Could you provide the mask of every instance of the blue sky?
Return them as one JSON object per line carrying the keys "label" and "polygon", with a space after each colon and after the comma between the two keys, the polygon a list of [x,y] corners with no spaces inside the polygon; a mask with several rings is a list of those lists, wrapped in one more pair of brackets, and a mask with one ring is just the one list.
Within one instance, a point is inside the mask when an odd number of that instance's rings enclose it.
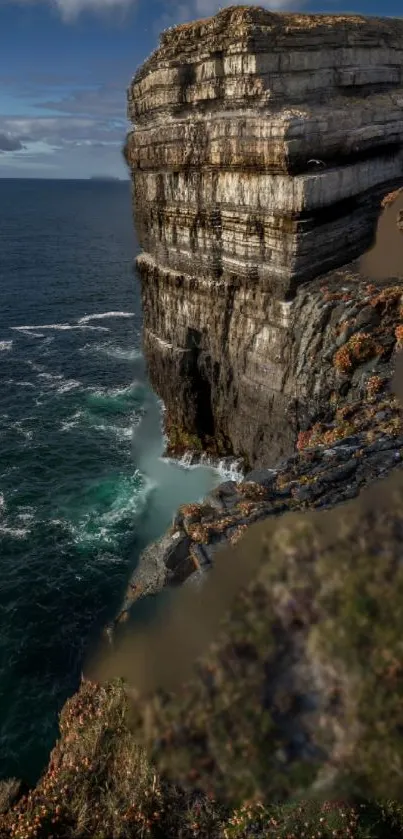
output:
{"label": "blue sky", "polygon": [[[127,172],[121,154],[126,128],[126,89],[135,70],[157,46],[159,33],[168,26],[213,14],[220,8],[234,4],[228,0],[82,0],[0,0],[0,177],[85,178],[93,175],[106,174],[127,178]],[[268,0],[256,4],[275,10],[336,13],[345,12],[375,15],[402,16],[402,0],[386,0],[382,4],[374,0]]]}

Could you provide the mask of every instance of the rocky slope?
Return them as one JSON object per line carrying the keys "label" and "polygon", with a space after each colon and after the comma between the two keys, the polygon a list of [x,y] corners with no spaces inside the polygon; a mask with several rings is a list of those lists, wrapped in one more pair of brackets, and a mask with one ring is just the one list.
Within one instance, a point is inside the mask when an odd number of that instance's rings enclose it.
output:
{"label": "rocky slope", "polygon": [[[326,311],[317,308],[317,296],[306,282],[327,272],[333,290],[342,291],[350,272],[339,269],[364,252],[372,242],[382,197],[402,183],[403,21],[389,19],[316,15],[276,14],[257,8],[240,6],[222,10],[214,17],[164,32],[159,47],[136,74],[129,89],[128,115],[133,124],[124,152],[132,174],[135,219],[142,252],[136,263],[141,279],[144,320],[144,344],[151,382],[167,407],[165,417],[171,452],[199,446],[244,457],[246,467],[266,466],[291,453],[300,430],[320,417],[318,407],[328,403],[330,359],[323,368],[323,354],[315,340],[326,324]],[[310,325],[313,347],[307,347],[306,324]]]}

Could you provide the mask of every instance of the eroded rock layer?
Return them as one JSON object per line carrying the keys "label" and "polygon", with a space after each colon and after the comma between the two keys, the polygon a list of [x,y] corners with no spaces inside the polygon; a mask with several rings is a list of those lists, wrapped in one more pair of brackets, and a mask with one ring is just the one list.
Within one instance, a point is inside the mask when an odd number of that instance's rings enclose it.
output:
{"label": "eroded rock layer", "polygon": [[[315,302],[310,296],[309,281],[355,259],[371,246],[383,196],[403,183],[403,21],[360,16],[276,14],[257,8],[239,6],[223,10],[214,17],[165,32],[156,51],[137,72],[130,87],[128,113],[133,124],[124,152],[132,173],[134,210],[142,253],[136,262],[141,279],[144,320],[144,345],[152,385],[164,401],[171,451],[199,444],[216,452],[243,456],[247,466],[270,465],[291,452],[302,423],[318,419],[309,412],[313,404],[320,410],[321,386],[315,375],[315,360],[306,358],[306,326],[323,331],[322,315],[314,324]],[[306,386],[306,365],[314,365],[308,390]],[[317,373],[323,378],[322,358],[317,359]]]}

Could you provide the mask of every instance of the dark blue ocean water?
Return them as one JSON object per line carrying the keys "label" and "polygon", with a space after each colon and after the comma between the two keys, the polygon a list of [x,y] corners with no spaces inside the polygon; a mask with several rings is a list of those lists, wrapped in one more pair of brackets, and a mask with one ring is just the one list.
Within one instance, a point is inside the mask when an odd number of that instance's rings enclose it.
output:
{"label": "dark blue ocean water", "polygon": [[150,389],[141,350],[141,309],[138,282],[131,265],[138,249],[133,230],[129,183],[0,180],[0,779],[14,775],[34,783],[45,765],[58,733],[57,716],[67,697],[77,689],[87,646],[116,611],[141,548],[166,530],[179,503],[200,498],[223,477],[210,467],[189,468],[162,458],[161,406]]}

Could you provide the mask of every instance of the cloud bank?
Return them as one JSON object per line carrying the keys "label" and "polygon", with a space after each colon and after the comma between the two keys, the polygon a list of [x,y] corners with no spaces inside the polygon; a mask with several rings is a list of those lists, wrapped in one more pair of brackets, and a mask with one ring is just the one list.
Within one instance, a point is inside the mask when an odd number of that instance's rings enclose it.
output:
{"label": "cloud bank", "polygon": [[7,133],[0,131],[0,153],[17,151],[23,149],[24,147],[20,139]]}
{"label": "cloud bank", "polygon": [[[67,22],[72,22],[83,12],[91,12],[100,14],[111,13],[123,13],[129,9],[140,5],[145,0],[5,0],[11,3],[16,3],[23,5],[38,3],[45,3],[58,10],[63,20]],[[175,4],[173,8],[171,3],[167,3],[167,13],[173,25],[185,21],[213,15],[223,8],[237,4],[232,0],[189,0],[189,2]],[[292,10],[304,6],[304,0],[262,0],[258,2],[254,0],[243,0],[243,5],[258,5],[273,11],[280,10]]]}

